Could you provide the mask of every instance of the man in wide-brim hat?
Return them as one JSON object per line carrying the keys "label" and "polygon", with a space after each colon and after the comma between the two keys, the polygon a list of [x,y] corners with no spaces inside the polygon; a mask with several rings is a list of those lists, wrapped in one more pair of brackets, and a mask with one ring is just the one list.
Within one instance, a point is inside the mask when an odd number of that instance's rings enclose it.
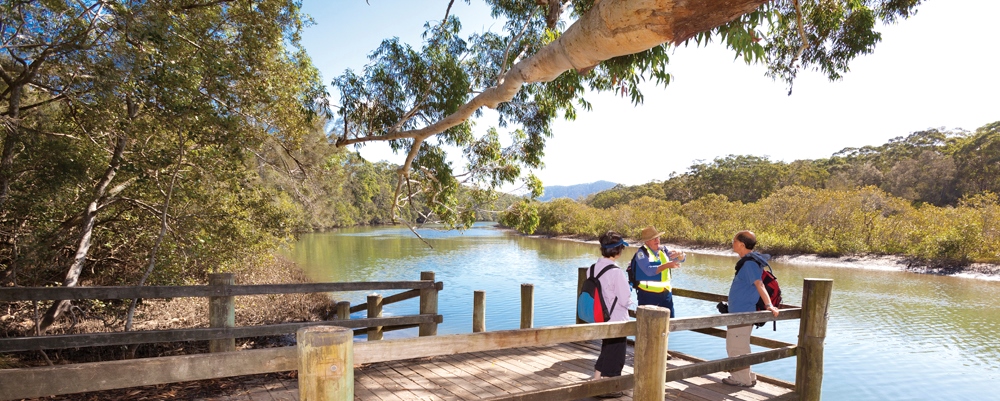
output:
{"label": "man in wide-brim hat", "polygon": [[643,244],[632,258],[629,268],[634,274],[634,279],[630,276],[633,286],[636,290],[639,305],[655,305],[670,309],[671,317],[675,317],[675,310],[672,298],[672,288],[670,284],[671,270],[680,267],[682,262],[686,261],[686,256],[683,252],[676,250],[669,250],[664,246],[660,245],[660,237],[665,232],[658,231],[652,226],[648,226],[640,232],[640,240]]}

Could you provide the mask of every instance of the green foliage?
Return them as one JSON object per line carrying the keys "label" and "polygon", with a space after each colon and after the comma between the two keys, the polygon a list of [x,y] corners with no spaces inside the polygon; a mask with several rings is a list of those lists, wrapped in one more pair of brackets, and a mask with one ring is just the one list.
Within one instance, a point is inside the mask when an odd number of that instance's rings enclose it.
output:
{"label": "green foliage", "polygon": [[500,214],[499,223],[506,227],[513,228],[523,233],[530,234],[534,234],[540,222],[538,211],[538,203],[525,200],[511,205],[511,207]]}
{"label": "green foliage", "polygon": [[762,251],[776,254],[809,253],[831,256],[858,254],[900,255],[922,263],[950,265],[972,262],[1000,263],[1000,225],[1000,206],[992,193],[966,198],[959,207],[913,206],[908,202],[873,187],[844,190],[816,189],[790,185],[753,204],[728,200],[724,195],[710,194],[682,205],[678,202],[658,200],[646,197],[605,209],[599,209],[565,199],[536,204],[540,218],[537,233],[576,236],[592,239],[605,230],[616,230],[636,239],[642,227],[651,224],[664,231],[664,239],[671,242],[724,247],[730,246],[734,232],[749,228],[757,233]]}
{"label": "green foliage", "polygon": [[1000,144],[1000,121],[982,126],[972,135],[959,141],[955,146],[954,157],[957,170],[956,174],[958,178],[957,186],[963,196],[972,195],[987,191],[994,193],[1000,193]]}
{"label": "green foliage", "polygon": [[[593,195],[586,200],[587,208],[571,204],[553,205],[554,211],[541,211],[549,217],[541,221],[538,231],[552,234],[589,236],[592,229],[574,230],[581,214],[600,225],[636,235],[635,229],[650,224],[668,228],[666,237],[675,242],[727,246],[733,232],[749,228],[766,237],[767,250],[778,253],[813,253],[832,256],[864,253],[902,255],[924,263],[959,264],[973,261],[1000,262],[997,196],[993,189],[1000,188],[1000,171],[996,171],[1000,122],[989,124],[973,133],[927,130],[892,139],[884,145],[845,149],[826,159],[777,162],[754,156],[730,156],[694,165],[687,173],[672,176],[666,181],[634,186],[619,186]],[[679,207],[681,220],[672,220],[679,212],[655,203],[668,200],[683,202]]]}
{"label": "green foliage", "polygon": [[[135,285],[152,261],[151,283],[181,283],[200,278],[208,271],[226,270],[273,251],[307,220],[297,200],[279,187],[264,185],[269,154],[294,152],[314,128],[326,96],[319,75],[297,42],[303,22],[297,1],[267,0],[252,3],[226,2],[192,6],[163,2],[116,3],[55,1],[4,3],[0,18],[0,113],[3,154],[0,170],[0,281],[28,285],[61,283],[77,251],[85,252],[86,262],[80,278],[86,284]],[[96,206],[93,230],[86,228],[88,204]],[[111,156],[122,148],[121,158]]]}

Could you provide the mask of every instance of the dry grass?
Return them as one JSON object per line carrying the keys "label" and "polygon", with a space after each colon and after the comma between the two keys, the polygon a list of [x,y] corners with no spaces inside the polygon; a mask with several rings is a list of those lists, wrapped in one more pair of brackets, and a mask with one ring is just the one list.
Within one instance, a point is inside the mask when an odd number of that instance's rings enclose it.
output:
{"label": "dry grass", "polygon": [[[324,320],[334,315],[335,307],[326,294],[283,294],[236,297],[236,326],[248,326],[295,322]],[[170,344],[146,344],[135,346],[112,346],[38,352],[22,352],[0,355],[0,368],[26,367],[39,365],[115,360],[134,357],[165,356],[207,352],[207,341]],[[204,298],[144,299],[136,308],[133,329],[137,331],[208,327],[208,299]],[[110,302],[92,301],[76,302],[68,316],[57,321],[46,334],[73,334],[123,331],[129,301],[116,301]],[[37,310],[32,302],[0,304],[0,337],[16,337],[34,335],[36,316],[40,316],[51,303],[40,303]],[[257,266],[235,272],[237,284],[272,284],[309,282],[291,261],[276,259],[266,266]],[[259,348],[278,345],[287,345],[288,338],[252,338],[236,340],[239,348]]]}

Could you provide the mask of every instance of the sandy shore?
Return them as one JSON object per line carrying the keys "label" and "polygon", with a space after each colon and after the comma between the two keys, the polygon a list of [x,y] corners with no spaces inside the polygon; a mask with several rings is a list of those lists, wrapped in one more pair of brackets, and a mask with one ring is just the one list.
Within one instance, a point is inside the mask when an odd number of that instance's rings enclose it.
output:
{"label": "sandy shore", "polygon": [[[838,257],[824,257],[812,254],[776,256],[773,260],[783,263],[844,268],[890,271],[896,271],[939,275],[991,281],[1000,281],[1000,265],[975,263],[966,266],[942,268],[915,264],[902,256],[880,255],[853,255]],[[669,249],[679,249],[689,253],[728,256],[736,256],[731,250],[718,247],[689,246],[674,244],[664,243]],[[531,235],[532,238],[546,238],[571,241],[592,244],[598,244],[596,240],[583,240],[571,237],[555,237],[536,235]],[[634,239],[630,244],[637,244]]]}

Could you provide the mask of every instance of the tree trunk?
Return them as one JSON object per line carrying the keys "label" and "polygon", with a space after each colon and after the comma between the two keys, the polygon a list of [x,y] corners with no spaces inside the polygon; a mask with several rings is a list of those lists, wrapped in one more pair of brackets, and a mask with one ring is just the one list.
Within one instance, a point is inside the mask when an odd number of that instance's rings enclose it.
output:
{"label": "tree trunk", "polygon": [[[67,287],[77,285],[81,273],[91,244],[91,239],[96,218],[98,205],[104,201],[108,187],[114,178],[121,163],[123,153],[127,143],[127,137],[121,134],[116,143],[113,156],[104,175],[96,187],[93,199],[86,208],[81,226],[80,238],[75,256],[62,285]],[[62,300],[54,303],[47,311],[40,324],[40,330],[44,331],[58,318],[69,309],[71,302],[67,300]]]}

